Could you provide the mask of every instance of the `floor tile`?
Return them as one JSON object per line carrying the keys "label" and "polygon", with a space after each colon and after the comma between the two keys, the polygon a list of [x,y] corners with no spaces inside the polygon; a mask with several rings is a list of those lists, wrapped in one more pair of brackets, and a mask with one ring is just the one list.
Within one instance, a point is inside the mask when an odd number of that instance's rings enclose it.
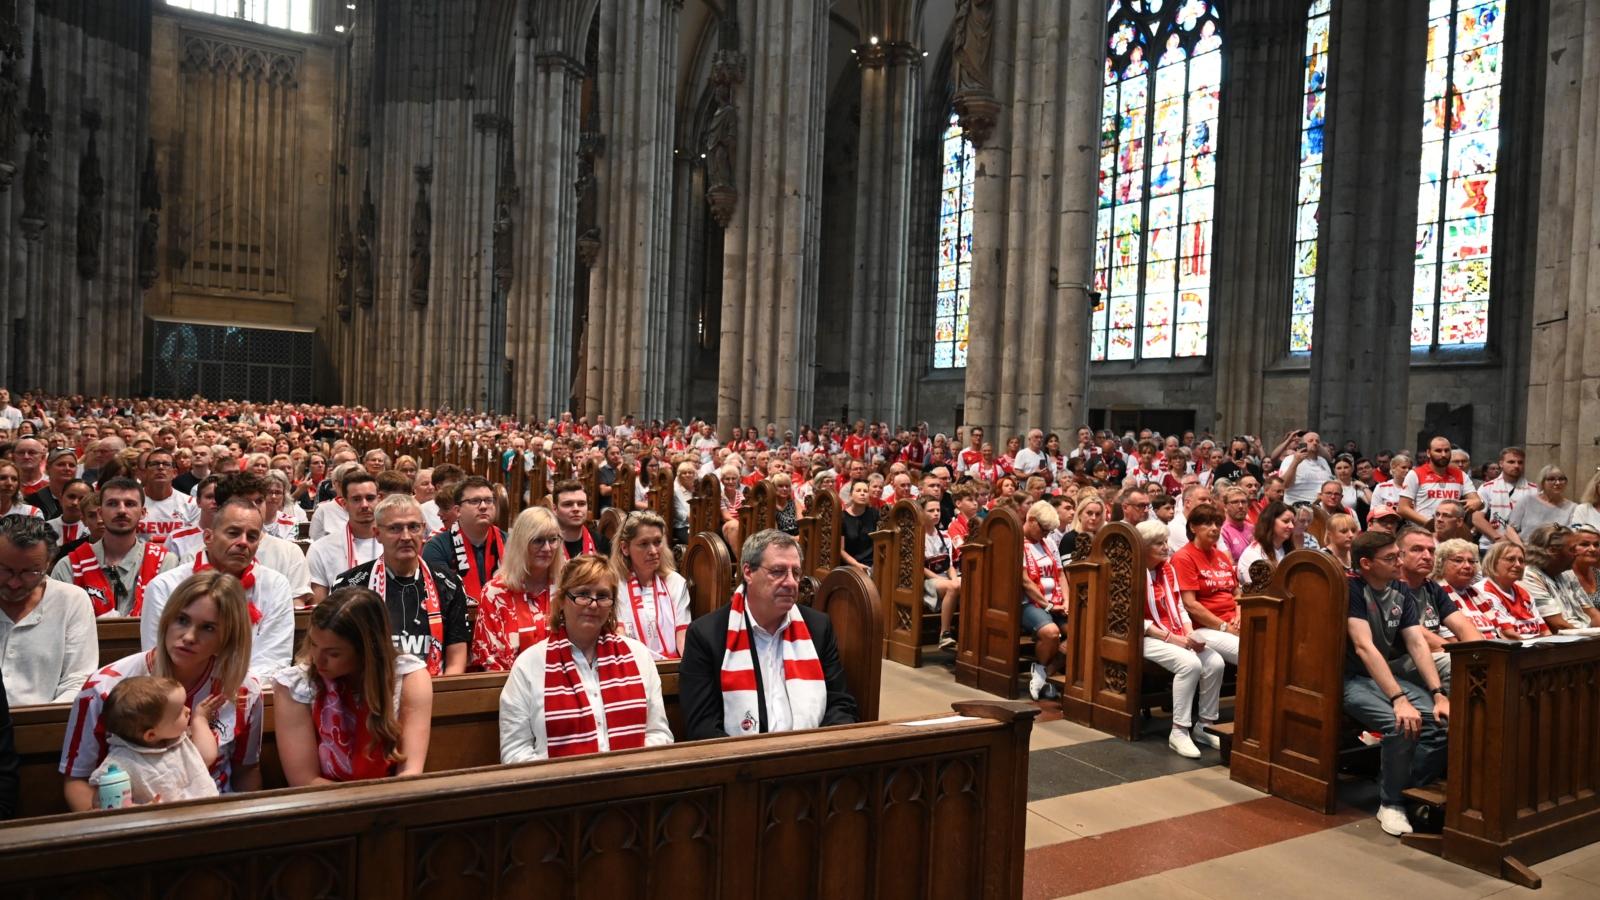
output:
{"label": "floor tile", "polygon": [[1074,839],[1080,836],[1030,809],[1026,815],[1025,849],[1060,843]]}
{"label": "floor tile", "polygon": [[1061,754],[1072,747],[1032,751],[1029,758],[1029,802],[1100,788],[1123,783],[1124,779],[1108,771]]}

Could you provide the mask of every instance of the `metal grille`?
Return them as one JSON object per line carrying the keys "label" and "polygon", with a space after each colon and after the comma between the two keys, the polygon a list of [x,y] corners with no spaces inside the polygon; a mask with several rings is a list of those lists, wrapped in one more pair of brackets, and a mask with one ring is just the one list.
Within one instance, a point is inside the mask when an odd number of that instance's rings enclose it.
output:
{"label": "metal grille", "polygon": [[186,398],[197,394],[209,398],[270,402],[274,401],[309,402],[313,399],[314,332],[149,320],[145,360],[144,389],[154,397]]}

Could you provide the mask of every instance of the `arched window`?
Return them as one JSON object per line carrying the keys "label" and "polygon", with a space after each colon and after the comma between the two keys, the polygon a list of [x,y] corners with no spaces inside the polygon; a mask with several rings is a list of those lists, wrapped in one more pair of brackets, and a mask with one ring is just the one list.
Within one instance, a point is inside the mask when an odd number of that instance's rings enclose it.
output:
{"label": "arched window", "polygon": [[1300,162],[1294,241],[1295,253],[1289,345],[1290,352],[1309,352],[1312,348],[1313,316],[1315,305],[1315,280],[1318,262],[1319,212],[1322,193],[1322,173],[1330,24],[1332,0],[1315,0],[1309,5],[1305,46]]}
{"label": "arched window", "polygon": [[1430,0],[1413,307],[1410,342],[1415,349],[1484,344],[1487,336],[1496,173],[1500,131],[1505,0]]}
{"label": "arched window", "polygon": [[1125,360],[1202,356],[1207,352],[1217,124],[1222,70],[1222,0],[1108,0],[1109,45],[1104,78],[1095,284],[1101,298],[1091,317],[1092,359]]}
{"label": "arched window", "polygon": [[231,18],[237,18],[264,25],[301,32],[311,32],[313,28],[313,10],[314,0],[166,0],[167,5],[174,7]]}
{"label": "arched window", "polygon": [[975,169],[973,146],[964,136],[956,115],[952,114],[942,140],[942,185],[939,222],[939,257],[937,266],[932,364],[935,369],[959,368],[967,365],[971,276],[974,178]]}

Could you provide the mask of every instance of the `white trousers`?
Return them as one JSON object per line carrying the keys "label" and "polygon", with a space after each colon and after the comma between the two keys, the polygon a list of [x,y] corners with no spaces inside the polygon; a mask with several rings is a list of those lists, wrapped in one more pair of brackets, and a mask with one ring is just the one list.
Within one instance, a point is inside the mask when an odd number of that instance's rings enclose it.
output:
{"label": "white trousers", "polygon": [[1222,655],[1209,647],[1197,652],[1147,636],[1143,640],[1144,658],[1173,673],[1173,723],[1175,727],[1189,728],[1194,725],[1192,712],[1197,690],[1200,698],[1200,719],[1205,722],[1216,722],[1219,715],[1219,697],[1225,664]]}
{"label": "white trousers", "polygon": [[1197,629],[1193,634],[1198,638],[1206,643],[1208,649],[1216,651],[1227,663],[1237,666],[1239,655],[1239,636],[1228,632],[1210,629]]}

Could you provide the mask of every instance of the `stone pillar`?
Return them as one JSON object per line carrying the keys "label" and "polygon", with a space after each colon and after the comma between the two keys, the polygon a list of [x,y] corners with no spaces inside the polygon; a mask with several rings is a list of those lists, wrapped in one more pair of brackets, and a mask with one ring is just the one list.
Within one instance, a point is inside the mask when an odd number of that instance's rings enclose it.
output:
{"label": "stone pillar", "polygon": [[1410,360],[1410,324],[1421,136],[1416,124],[1422,103],[1427,4],[1396,4],[1380,0],[1342,0],[1334,4],[1329,75],[1329,106],[1325,155],[1322,253],[1318,270],[1307,421],[1337,440],[1354,439],[1361,448],[1410,446],[1405,430]]}
{"label": "stone pillar", "polygon": [[1547,40],[1543,136],[1537,252],[1527,404],[1526,442],[1530,461],[1559,463],[1580,487],[1600,464],[1600,307],[1592,273],[1600,258],[1595,246],[1600,203],[1596,198],[1596,174],[1600,167],[1600,6],[1583,0],[1550,0]]}
{"label": "stone pillar", "polygon": [[1227,7],[1228,76],[1222,85],[1226,151],[1219,155],[1213,294],[1217,320],[1210,344],[1216,369],[1216,423],[1200,423],[1220,434],[1263,433],[1264,369],[1287,353],[1288,311],[1291,300],[1296,195],[1298,182],[1305,20],[1303,5],[1274,0],[1242,0]]}
{"label": "stone pillar", "polygon": [[572,381],[570,338],[574,279],[579,88],[583,77],[583,47],[598,0],[527,0],[527,17],[518,22],[520,44],[516,54],[513,114],[517,180],[521,195],[516,218],[518,255],[507,314],[507,359],[514,372],[510,412],[525,419],[552,416],[567,407]]}
{"label": "stone pillar", "polygon": [[[1092,279],[1104,19],[1100,4],[1026,0],[1003,6],[970,0],[965,48],[959,46],[952,66],[957,80],[975,77],[964,60],[993,57],[992,87],[1002,109],[990,140],[980,140],[976,161],[972,310],[965,401],[965,423],[983,427],[995,437],[1036,427],[1068,434],[1085,419],[1084,391],[1087,378],[1089,295]],[[982,123],[983,104],[968,104]]]}
{"label": "stone pillar", "polygon": [[618,422],[624,414],[637,414],[647,419],[675,414],[663,405],[667,373],[670,228],[678,22],[682,0],[644,0],[640,4],[606,3],[600,10],[600,66],[597,95],[605,142],[598,164],[597,185],[603,247],[591,276],[584,399],[586,411]]}
{"label": "stone pillar", "polygon": [[855,258],[851,315],[849,408],[853,417],[904,424],[909,382],[908,274],[912,147],[921,81],[922,48],[916,42],[921,32],[921,4],[899,0],[867,0],[861,5],[864,42],[852,50],[862,74],[855,214]]}
{"label": "stone pillar", "polygon": [[722,332],[717,405],[718,428],[725,436],[733,425],[776,423],[784,430],[812,418],[820,203],[828,2],[824,0],[762,0],[740,4],[741,43],[749,60],[746,75],[733,91],[739,125],[737,153],[733,165],[738,201],[727,224],[724,259]]}

